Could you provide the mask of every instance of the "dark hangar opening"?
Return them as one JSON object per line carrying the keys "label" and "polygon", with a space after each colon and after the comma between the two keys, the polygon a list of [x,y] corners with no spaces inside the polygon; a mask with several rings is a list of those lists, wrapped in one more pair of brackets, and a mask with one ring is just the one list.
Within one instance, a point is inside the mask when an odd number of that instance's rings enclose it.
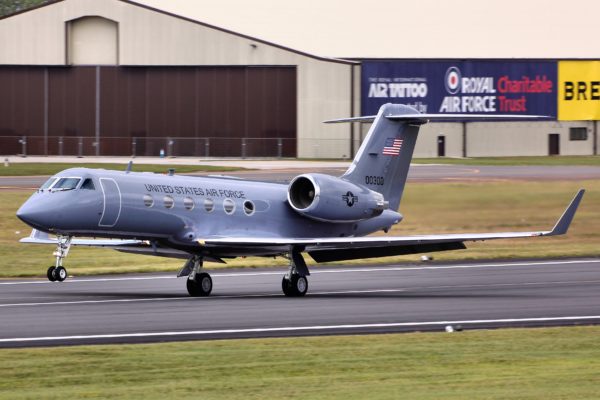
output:
{"label": "dark hangar opening", "polygon": [[193,66],[138,67],[106,66],[41,67],[33,66],[0,66],[0,122],[0,148],[3,154],[59,155],[79,155],[158,156],[163,149],[165,156],[226,157],[297,157],[297,92],[295,67],[265,67],[237,66],[217,67]]}

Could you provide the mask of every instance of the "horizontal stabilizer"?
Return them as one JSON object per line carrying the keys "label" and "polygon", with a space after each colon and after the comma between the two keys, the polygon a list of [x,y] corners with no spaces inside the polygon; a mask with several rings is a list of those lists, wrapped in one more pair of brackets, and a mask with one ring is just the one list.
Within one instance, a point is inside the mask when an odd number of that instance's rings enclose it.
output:
{"label": "horizontal stabilizer", "polygon": [[376,117],[376,115],[371,116],[354,117],[338,119],[323,121],[325,123],[335,123],[356,122],[373,122]]}
{"label": "horizontal stabilizer", "polygon": [[[385,118],[395,121],[420,121],[421,123],[425,123],[429,121],[446,121],[481,120],[511,120],[520,119],[524,120],[539,119],[547,119],[551,118],[550,116],[536,115],[526,115],[490,114],[426,114],[416,113],[414,114],[384,115]],[[356,117],[337,119],[324,121],[324,123],[364,122],[373,122],[376,116],[364,116],[360,117]]]}

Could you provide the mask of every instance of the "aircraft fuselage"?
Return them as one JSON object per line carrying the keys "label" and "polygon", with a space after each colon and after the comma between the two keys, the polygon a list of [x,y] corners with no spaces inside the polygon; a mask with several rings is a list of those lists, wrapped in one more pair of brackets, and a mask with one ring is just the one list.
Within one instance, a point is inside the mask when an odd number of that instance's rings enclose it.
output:
{"label": "aircraft fuselage", "polygon": [[[58,173],[53,179],[64,177],[80,179],[76,187],[68,190],[40,189],[19,209],[18,216],[38,230],[62,235],[144,239],[165,241],[178,248],[197,247],[197,241],[207,237],[223,236],[234,237],[293,237],[300,238],[317,236],[328,237],[361,236],[386,228],[399,221],[399,213],[387,210],[378,217],[356,222],[336,223],[327,223],[308,218],[299,214],[290,207],[287,201],[287,185],[283,184],[216,177],[202,177],[114,171],[99,169],[73,168]],[[93,189],[83,189],[83,182],[91,178]]]}

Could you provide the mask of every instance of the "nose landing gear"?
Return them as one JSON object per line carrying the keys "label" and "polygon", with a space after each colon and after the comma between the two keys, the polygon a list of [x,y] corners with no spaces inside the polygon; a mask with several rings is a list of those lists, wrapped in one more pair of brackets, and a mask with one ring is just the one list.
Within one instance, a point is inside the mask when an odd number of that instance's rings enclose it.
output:
{"label": "nose landing gear", "polygon": [[50,266],[47,271],[47,276],[48,280],[53,282],[55,281],[62,282],[67,278],[68,274],[66,269],[62,266],[63,260],[68,254],[71,244],[72,236],[62,236],[61,235],[57,236],[58,241],[57,247],[53,254],[56,258],[55,266]]}

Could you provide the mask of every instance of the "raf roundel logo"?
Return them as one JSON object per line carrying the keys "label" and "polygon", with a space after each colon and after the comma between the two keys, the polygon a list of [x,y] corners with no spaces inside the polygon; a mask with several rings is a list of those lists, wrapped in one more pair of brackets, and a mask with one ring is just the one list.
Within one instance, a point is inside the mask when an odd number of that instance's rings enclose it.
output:
{"label": "raf roundel logo", "polygon": [[344,201],[345,201],[348,207],[352,207],[357,201],[358,203],[358,196],[354,196],[352,192],[348,191],[345,195],[342,195],[343,202]]}
{"label": "raf roundel logo", "polygon": [[451,94],[455,94],[460,90],[461,72],[457,67],[453,66],[447,69],[445,76],[445,86],[447,91]]}

